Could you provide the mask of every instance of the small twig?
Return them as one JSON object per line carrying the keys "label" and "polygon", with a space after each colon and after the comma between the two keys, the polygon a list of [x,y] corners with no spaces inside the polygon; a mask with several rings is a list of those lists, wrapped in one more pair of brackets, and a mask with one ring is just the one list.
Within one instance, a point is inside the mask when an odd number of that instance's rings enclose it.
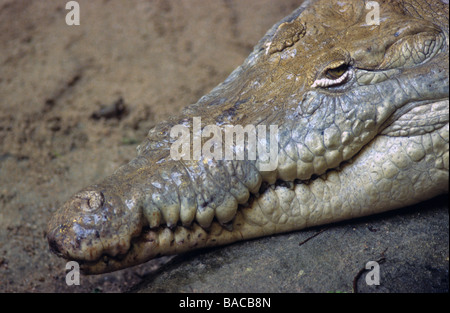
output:
{"label": "small twig", "polygon": [[315,237],[327,230],[328,230],[328,226],[327,228],[325,228],[319,231],[313,235],[307,238],[301,242],[300,241],[299,246],[303,245],[304,244]]}

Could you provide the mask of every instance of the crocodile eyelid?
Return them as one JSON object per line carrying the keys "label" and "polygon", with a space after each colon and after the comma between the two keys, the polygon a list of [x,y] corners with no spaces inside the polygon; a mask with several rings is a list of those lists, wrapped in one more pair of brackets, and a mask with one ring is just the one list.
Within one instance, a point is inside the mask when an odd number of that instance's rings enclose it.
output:
{"label": "crocodile eyelid", "polygon": [[322,87],[326,87],[333,86],[339,84],[352,77],[352,72],[351,70],[347,70],[343,75],[336,79],[332,79],[326,78],[316,79],[312,85],[311,84],[311,88]]}

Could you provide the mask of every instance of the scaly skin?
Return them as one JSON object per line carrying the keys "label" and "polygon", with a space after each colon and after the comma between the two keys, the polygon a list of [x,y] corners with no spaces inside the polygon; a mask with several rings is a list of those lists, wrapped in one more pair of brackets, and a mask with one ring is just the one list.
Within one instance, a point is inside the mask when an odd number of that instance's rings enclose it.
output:
{"label": "scaly skin", "polygon": [[[371,214],[406,206],[448,192],[449,160],[449,126],[448,5],[441,1],[380,1],[380,25],[366,25],[366,16],[369,12],[362,1],[307,1],[299,8],[267,32],[244,63],[223,82],[197,103],[186,108],[181,116],[160,124],[150,131],[148,137],[138,148],[138,157],[101,182],[88,187],[71,198],[49,221],[48,238],[51,249],[62,257],[79,261],[85,273],[103,273],[135,265],[161,255],[171,254],[253,238]],[[170,131],[174,125],[186,125],[192,131],[193,117],[200,117],[202,125],[277,125],[278,165],[274,170],[262,170],[262,159],[229,160],[213,159],[203,154],[199,160],[174,160],[169,153],[177,138],[171,138]]]}

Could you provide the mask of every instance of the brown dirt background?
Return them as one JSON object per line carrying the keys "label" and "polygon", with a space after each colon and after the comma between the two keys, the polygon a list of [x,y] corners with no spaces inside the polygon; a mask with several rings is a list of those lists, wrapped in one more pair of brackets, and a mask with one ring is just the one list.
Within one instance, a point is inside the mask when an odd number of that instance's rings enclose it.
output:
{"label": "brown dirt background", "polygon": [[[50,253],[44,236],[48,218],[67,198],[85,186],[101,179],[135,156],[135,148],[154,124],[180,111],[185,105],[193,103],[227,77],[245,58],[256,43],[271,26],[298,6],[302,0],[95,0],[79,0],[81,11],[81,26],[65,25],[66,0],[40,1],[18,0],[0,0],[0,292],[114,292],[137,291],[257,291],[321,291],[325,292],[350,291],[353,279],[365,262],[386,256],[382,288],[372,290],[359,281],[366,292],[413,291],[448,291],[448,199],[441,197],[392,214],[335,225],[300,248],[298,244],[316,233],[316,229],[241,243],[222,248],[189,254],[172,260],[162,259],[114,273],[88,277],[82,276],[80,286],[67,286],[65,282],[65,261]],[[101,109],[113,106],[122,98],[126,111],[118,116],[96,119],[91,116]]]}
{"label": "brown dirt background", "polygon": [[[154,124],[178,112],[187,104],[193,103],[227,77],[235,67],[241,64],[256,43],[271,26],[298,6],[300,0],[229,0],[79,1],[81,12],[81,26],[68,26],[65,22],[65,1],[0,0],[0,292],[63,292],[75,290],[65,284],[65,262],[50,253],[44,235],[47,221],[52,213],[73,193],[111,173],[115,168],[135,157],[135,148]],[[89,292],[93,291],[114,292],[125,291],[140,281],[140,275],[158,266],[154,263],[113,274],[83,278],[83,282],[75,291]],[[104,107],[112,106],[121,97],[127,110],[119,117],[95,119],[91,115]]]}

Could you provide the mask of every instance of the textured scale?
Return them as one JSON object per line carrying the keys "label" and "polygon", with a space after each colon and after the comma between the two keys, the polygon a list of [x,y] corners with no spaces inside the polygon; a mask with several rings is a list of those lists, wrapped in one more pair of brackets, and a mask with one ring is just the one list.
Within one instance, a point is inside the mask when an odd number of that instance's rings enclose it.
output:
{"label": "textured scale", "polygon": [[[154,257],[294,230],[395,209],[425,200],[448,191],[449,151],[448,5],[443,1],[385,1],[380,3],[381,25],[367,25],[365,1],[309,0],[269,30],[246,60],[226,80],[185,110],[181,114],[155,126],[138,148],[138,157],[101,181],[85,188],[67,201],[49,222],[48,238],[51,249],[62,257],[79,261],[86,274],[112,271],[144,262]],[[244,151],[245,159],[225,160],[213,154],[230,147],[222,141],[211,150],[211,136],[202,136],[201,131],[222,129],[237,125],[276,126],[277,135],[258,139],[260,143],[273,144],[277,149],[275,168],[264,169],[265,160],[259,155],[253,159],[249,157],[250,147],[241,143],[233,151]],[[192,159],[174,159],[169,152],[178,140],[170,135],[175,125],[189,129],[185,135],[207,150],[183,152]],[[202,127],[194,130],[199,119]]]}

